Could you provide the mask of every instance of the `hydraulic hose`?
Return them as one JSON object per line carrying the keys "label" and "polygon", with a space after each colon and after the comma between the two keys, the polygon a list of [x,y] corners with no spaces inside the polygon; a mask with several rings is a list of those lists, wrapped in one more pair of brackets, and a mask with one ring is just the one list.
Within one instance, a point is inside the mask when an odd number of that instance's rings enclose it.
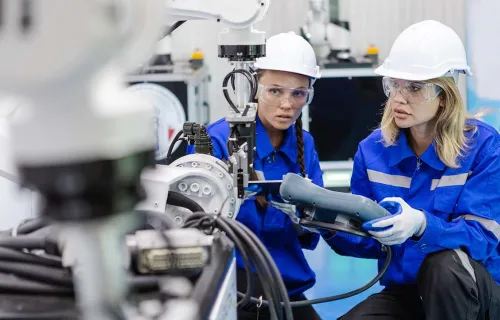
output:
{"label": "hydraulic hose", "polygon": [[167,204],[182,207],[187,209],[193,212],[205,212],[204,210],[198,203],[184,195],[180,193],[173,191],[169,191],[168,193]]}

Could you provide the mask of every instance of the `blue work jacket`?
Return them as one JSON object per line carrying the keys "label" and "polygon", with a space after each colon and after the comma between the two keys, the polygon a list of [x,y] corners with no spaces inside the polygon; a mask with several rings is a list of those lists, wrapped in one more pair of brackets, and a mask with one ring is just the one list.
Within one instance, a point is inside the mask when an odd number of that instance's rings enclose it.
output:
{"label": "blue work jacket", "polygon": [[[475,125],[478,130],[465,134],[469,140],[469,148],[460,160],[460,167],[455,169],[447,167],[439,158],[432,144],[418,159],[410,147],[406,135],[402,131],[395,146],[384,147],[380,130],[374,132],[360,143],[355,159],[351,183],[352,192],[369,198],[378,202],[387,197],[401,197],[412,207],[423,211],[427,221],[427,228],[419,240],[408,239],[404,244],[392,246],[393,258],[389,268],[381,280],[381,285],[415,284],[418,270],[426,255],[435,251],[460,248],[473,259],[483,264],[495,280],[500,284],[500,250],[499,246],[500,228],[500,135],[494,128],[477,120],[468,120],[468,124]],[[326,241],[339,254],[359,257],[379,259],[379,268],[384,264],[385,256],[378,242],[372,238],[364,238],[338,233]]]}
{"label": "blue work jacket", "polygon": [[[242,203],[236,219],[251,229],[263,243],[273,258],[280,272],[291,297],[298,296],[315,284],[315,274],[309,266],[302,250],[307,249],[313,250],[319,242],[319,235],[315,233],[306,233],[300,236],[294,228],[291,219],[283,212],[271,206],[264,212],[257,210],[255,196]],[[286,132],[284,141],[281,147],[275,150],[258,116],[256,122],[256,151],[254,155],[254,167],[256,171],[261,171],[266,180],[281,180],[286,173],[300,173],[300,169],[296,159],[297,153],[295,126],[291,126]],[[206,127],[213,143],[213,156],[227,161],[228,157],[227,141],[230,133],[228,124],[224,118]],[[323,182],[317,154],[314,147],[314,140],[308,132],[303,131],[305,164],[307,175],[314,183],[323,187]],[[244,265],[240,255],[236,253],[237,266],[243,270]],[[188,147],[188,153],[194,153],[193,147]]]}

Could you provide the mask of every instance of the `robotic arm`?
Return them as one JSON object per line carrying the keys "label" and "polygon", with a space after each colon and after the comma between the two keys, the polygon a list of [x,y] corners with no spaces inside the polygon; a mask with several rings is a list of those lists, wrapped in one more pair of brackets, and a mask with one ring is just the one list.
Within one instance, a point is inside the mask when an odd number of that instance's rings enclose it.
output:
{"label": "robotic arm", "polygon": [[[257,80],[251,67],[257,58],[265,56],[265,33],[256,30],[251,26],[265,17],[271,0],[243,0],[239,1],[229,0],[208,1],[192,0],[179,1],[169,0],[167,4],[167,20],[171,22],[186,20],[215,20],[228,27],[220,32],[218,54],[220,58],[227,59],[233,68],[223,81],[223,92],[229,106],[226,119],[230,126],[231,133],[228,143],[230,158],[227,164],[211,156],[209,152],[185,156],[170,164],[168,168],[158,165],[156,169],[144,171],[142,181],[148,195],[146,200],[137,205],[139,209],[171,213],[178,224],[182,224],[189,212],[168,204],[168,192],[177,192],[200,204],[202,208],[208,212],[220,213],[229,218],[236,218],[244,193],[244,188],[248,186],[250,175],[253,171],[253,153],[255,145],[255,120],[258,106],[253,100],[257,92]],[[185,138],[193,134],[184,129]],[[230,94],[231,88],[233,92],[233,99]]]}
{"label": "robotic arm", "polygon": [[[233,183],[237,189],[237,195],[239,199],[243,198],[244,188],[248,186],[249,175],[253,172],[253,152],[255,145],[255,119],[258,106],[252,102],[257,92],[257,80],[251,67],[257,58],[265,56],[265,33],[253,29],[252,25],[263,19],[269,8],[270,0],[243,0],[239,1],[229,0],[206,1],[198,0],[186,0],[182,1],[171,0],[167,2],[169,21],[198,19],[215,20],[228,27],[219,34],[219,57],[228,59],[229,63],[233,66],[233,70],[225,78],[223,84],[223,91],[230,107],[226,118],[231,128],[231,134],[228,146],[231,157],[229,164],[229,169],[233,179]],[[231,99],[228,88],[230,80],[234,91],[235,101]]]}

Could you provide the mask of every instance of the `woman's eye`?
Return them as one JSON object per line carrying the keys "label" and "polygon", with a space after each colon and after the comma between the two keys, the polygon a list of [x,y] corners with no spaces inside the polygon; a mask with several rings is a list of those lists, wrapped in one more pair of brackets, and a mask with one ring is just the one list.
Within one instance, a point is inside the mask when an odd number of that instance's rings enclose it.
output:
{"label": "woman's eye", "polygon": [[281,93],[279,89],[275,88],[271,89],[269,89],[269,92],[274,95],[279,95]]}
{"label": "woman's eye", "polygon": [[307,95],[306,91],[302,90],[297,90],[293,91],[293,96],[295,97],[302,98],[300,97],[305,97]]}
{"label": "woman's eye", "polygon": [[422,87],[417,85],[410,85],[408,88],[409,92],[417,92],[422,89]]}

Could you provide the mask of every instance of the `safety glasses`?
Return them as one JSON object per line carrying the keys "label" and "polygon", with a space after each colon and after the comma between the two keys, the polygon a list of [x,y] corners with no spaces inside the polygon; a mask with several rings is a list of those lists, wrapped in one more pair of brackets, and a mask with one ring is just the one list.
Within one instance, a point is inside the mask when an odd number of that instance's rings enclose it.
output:
{"label": "safety glasses", "polygon": [[273,85],[267,85],[259,84],[258,97],[268,104],[278,106],[282,105],[287,99],[294,108],[299,108],[311,103],[314,95],[314,88],[287,88],[279,86]]}
{"label": "safety glasses", "polygon": [[435,99],[439,94],[443,90],[439,86],[435,84],[415,81],[410,81],[385,77],[384,77],[382,81],[383,85],[383,89],[385,94],[388,98],[395,98],[398,92],[399,92],[406,102],[412,104],[424,104],[429,102]]}

